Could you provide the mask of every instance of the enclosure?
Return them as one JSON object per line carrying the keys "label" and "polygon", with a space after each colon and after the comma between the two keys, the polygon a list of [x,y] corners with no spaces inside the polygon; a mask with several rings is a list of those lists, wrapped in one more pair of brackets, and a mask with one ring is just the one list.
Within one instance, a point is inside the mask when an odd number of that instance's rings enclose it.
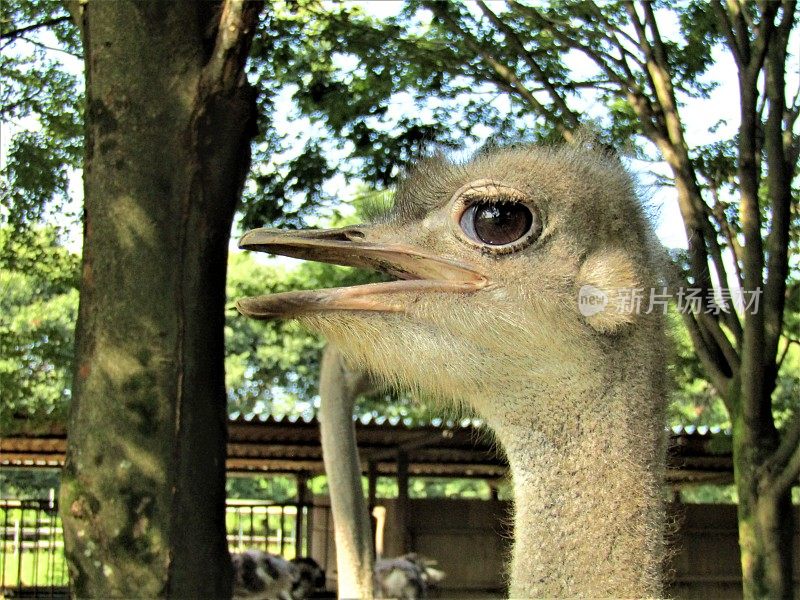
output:
{"label": "enclosure", "polygon": [[[505,589],[504,562],[510,545],[509,501],[497,498],[506,476],[507,464],[481,431],[481,425],[470,420],[411,425],[399,419],[374,418],[355,422],[379,555],[396,556],[412,550],[436,561],[448,575],[433,597],[503,596]],[[328,496],[312,494],[307,482],[323,472],[317,420],[313,419],[270,417],[250,419],[240,418],[229,422],[228,476],[247,477],[270,474],[292,475],[298,494],[290,502],[272,502],[268,499],[228,501],[225,518],[230,551],[257,547],[291,559],[298,554],[314,557],[326,570],[328,591],[336,589],[336,560],[333,523]],[[667,569],[670,594],[677,598],[735,598],[741,596],[741,572],[739,566],[735,504],[704,504],[700,490],[729,485],[732,480],[729,434],[723,431],[677,429],[671,433],[668,478],[669,483],[670,561]],[[55,498],[39,500],[5,500],[0,513],[3,554],[0,570],[6,592],[44,597],[66,595],[67,578]],[[46,431],[8,437],[0,441],[0,468],[55,468],[64,460],[65,431],[53,426]],[[480,499],[379,497],[376,479],[397,479],[399,471],[410,478],[472,478],[490,483]],[[397,491],[410,486],[396,485]]]}

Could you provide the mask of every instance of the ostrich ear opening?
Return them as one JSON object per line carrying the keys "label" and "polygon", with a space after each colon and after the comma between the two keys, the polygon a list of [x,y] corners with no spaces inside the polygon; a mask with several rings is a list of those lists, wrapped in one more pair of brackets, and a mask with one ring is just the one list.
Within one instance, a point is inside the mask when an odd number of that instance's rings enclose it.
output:
{"label": "ostrich ear opening", "polygon": [[624,251],[617,249],[596,252],[587,258],[582,265],[577,277],[578,297],[578,307],[580,312],[591,327],[601,333],[616,333],[634,322],[638,313],[647,309],[648,296],[643,288],[634,264]]}

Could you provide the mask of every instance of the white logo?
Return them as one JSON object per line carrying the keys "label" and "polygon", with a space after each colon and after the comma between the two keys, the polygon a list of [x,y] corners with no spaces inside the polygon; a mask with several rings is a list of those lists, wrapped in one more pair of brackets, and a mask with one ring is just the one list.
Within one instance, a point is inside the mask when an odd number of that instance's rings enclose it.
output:
{"label": "white logo", "polygon": [[604,291],[590,285],[585,285],[580,288],[578,296],[578,303],[579,311],[584,317],[589,317],[604,311],[608,303],[608,296]]}

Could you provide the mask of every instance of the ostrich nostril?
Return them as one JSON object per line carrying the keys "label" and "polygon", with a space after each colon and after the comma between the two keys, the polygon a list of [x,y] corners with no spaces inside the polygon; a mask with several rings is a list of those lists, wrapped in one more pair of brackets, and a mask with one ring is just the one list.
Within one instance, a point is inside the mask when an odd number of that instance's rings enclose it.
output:
{"label": "ostrich nostril", "polygon": [[366,237],[365,233],[359,229],[348,229],[343,232],[345,238],[351,241],[356,240],[361,240]]}
{"label": "ostrich nostril", "polygon": [[361,228],[355,226],[342,228],[316,230],[312,229],[306,230],[305,236],[311,239],[346,242],[349,241],[359,241],[365,239],[367,235]]}

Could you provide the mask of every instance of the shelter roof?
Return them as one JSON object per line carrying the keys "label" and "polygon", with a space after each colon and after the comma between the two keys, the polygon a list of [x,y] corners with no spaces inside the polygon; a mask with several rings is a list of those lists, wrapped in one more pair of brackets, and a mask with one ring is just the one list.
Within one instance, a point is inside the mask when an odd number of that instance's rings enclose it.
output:
{"label": "shelter roof", "polygon": [[[378,417],[354,419],[362,467],[373,463],[379,475],[395,475],[397,468],[398,453],[407,455],[409,472],[411,476],[501,478],[507,474],[507,462],[502,452],[493,444],[491,435],[480,420],[435,420],[420,425],[407,420]],[[315,417],[276,416],[266,415],[253,417],[238,416],[229,420],[229,432],[227,466],[229,474],[264,473],[307,473],[312,475],[324,473],[319,433],[319,423]],[[730,432],[697,428],[675,428],[670,431],[667,479],[674,484],[707,482],[712,483],[728,483],[732,481]],[[38,429],[19,428],[17,433],[0,439],[0,467],[63,467],[66,445],[66,431],[63,425],[52,424]]]}

